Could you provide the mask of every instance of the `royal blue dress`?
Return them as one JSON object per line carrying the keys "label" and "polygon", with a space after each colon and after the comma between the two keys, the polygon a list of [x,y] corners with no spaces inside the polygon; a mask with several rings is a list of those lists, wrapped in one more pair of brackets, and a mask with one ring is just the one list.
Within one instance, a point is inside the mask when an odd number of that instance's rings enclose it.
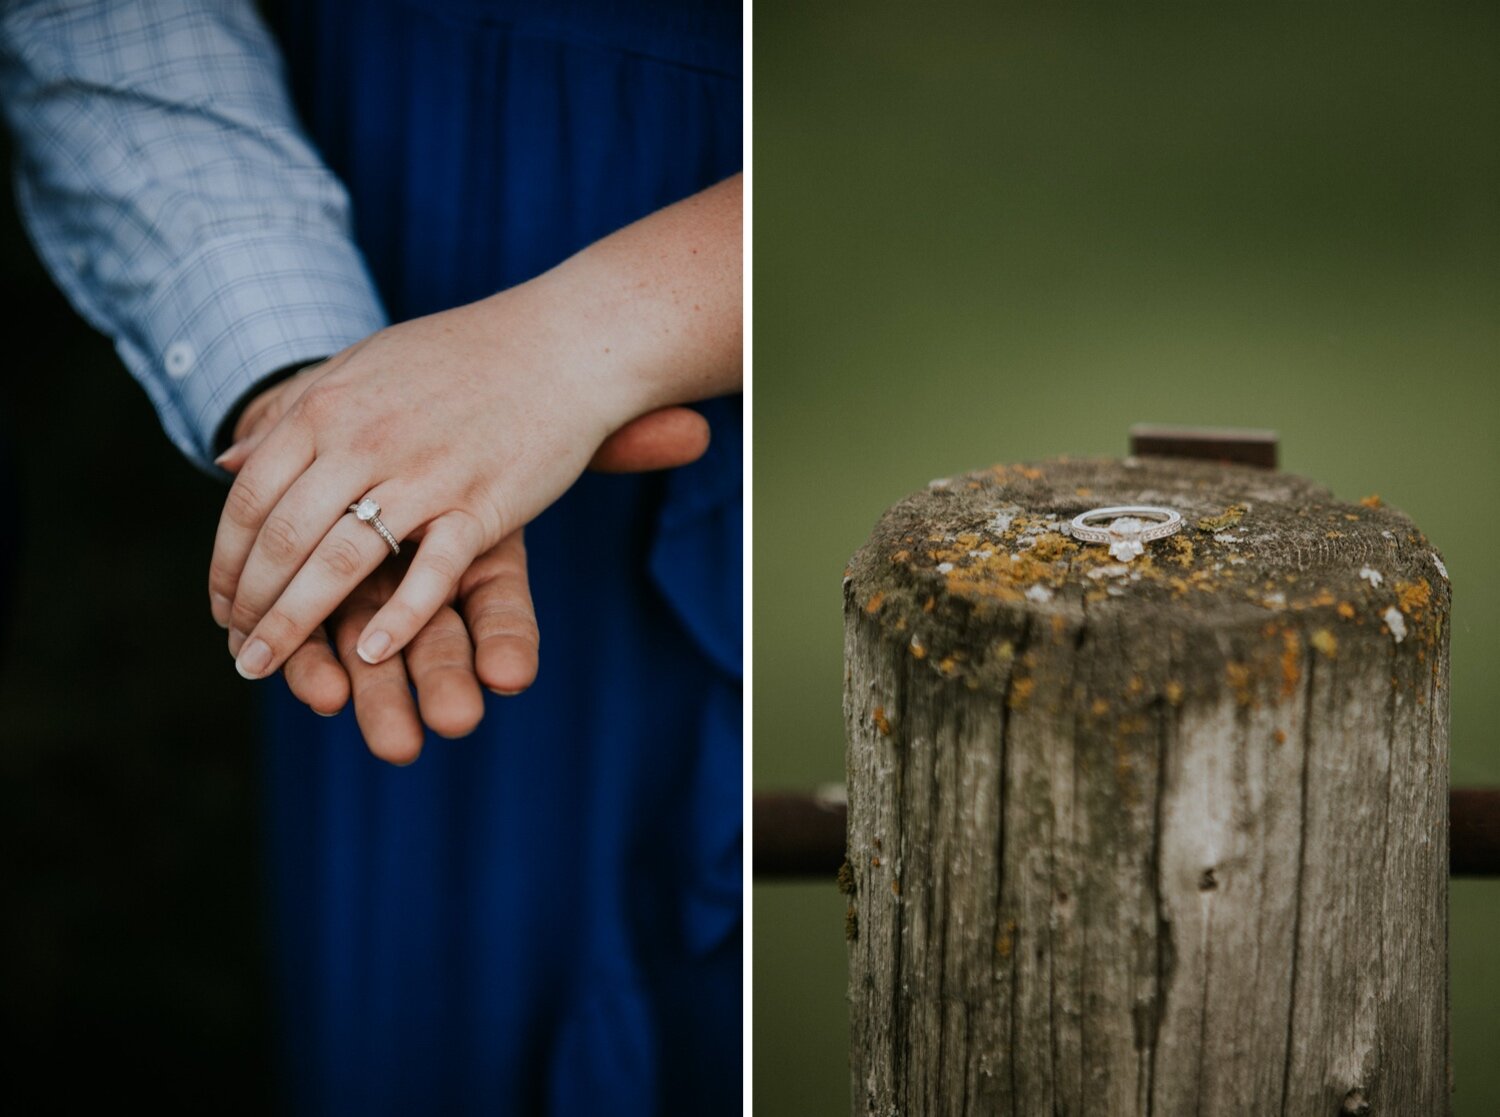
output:
{"label": "royal blue dress", "polygon": [[[513,700],[490,696],[479,731],[458,743],[431,736],[415,766],[398,770],[369,757],[350,711],[325,722],[277,689],[268,721],[268,797],[281,1046],[292,1109],[323,1114],[638,1115],[732,1113],[740,1107],[741,438],[739,397],[706,404],[713,444],[703,461],[666,474],[586,477],[527,529],[531,583],[543,638],[538,683]],[[713,3],[326,0],[293,6],[279,27],[306,126],[353,196],[357,236],[394,320],[470,302],[530,278],[611,231],[736,172],[741,164],[740,8]]]}

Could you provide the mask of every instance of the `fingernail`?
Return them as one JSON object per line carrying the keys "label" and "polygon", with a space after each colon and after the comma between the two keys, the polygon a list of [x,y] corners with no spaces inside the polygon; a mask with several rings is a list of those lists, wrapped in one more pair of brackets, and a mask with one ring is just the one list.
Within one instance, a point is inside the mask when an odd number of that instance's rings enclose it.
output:
{"label": "fingernail", "polygon": [[272,651],[264,641],[256,638],[245,644],[236,660],[236,670],[246,679],[258,679],[263,675],[271,662]]}
{"label": "fingernail", "polygon": [[241,443],[237,442],[227,449],[220,455],[214,459],[214,464],[223,467],[224,463],[232,457],[240,449]]}
{"label": "fingernail", "polygon": [[236,629],[230,629],[229,633],[228,646],[229,651],[232,657],[237,657],[240,650],[246,639],[246,634]]}
{"label": "fingernail", "polygon": [[376,631],[368,636],[358,647],[358,653],[363,660],[372,665],[377,663],[391,645],[391,637],[383,631]]}
{"label": "fingernail", "polygon": [[221,628],[228,628],[228,618],[232,603],[224,595],[211,591],[211,611],[215,621]]}

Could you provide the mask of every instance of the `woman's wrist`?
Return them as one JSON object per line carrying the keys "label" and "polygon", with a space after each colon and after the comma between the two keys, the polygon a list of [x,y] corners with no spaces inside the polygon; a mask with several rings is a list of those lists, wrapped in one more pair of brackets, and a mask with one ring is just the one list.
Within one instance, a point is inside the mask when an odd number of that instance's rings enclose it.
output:
{"label": "woman's wrist", "polygon": [[681,400],[670,399],[668,387],[655,372],[652,343],[640,318],[631,313],[628,297],[619,290],[619,280],[582,253],[533,281],[539,301],[537,313],[547,323],[558,375],[564,379],[568,392],[612,431],[645,413]]}
{"label": "woman's wrist", "polygon": [[550,331],[560,370],[571,382],[570,388],[614,430],[645,413],[671,405],[689,403],[739,390],[741,363],[741,270],[739,181],[737,177],[654,214],[586,248],[523,287],[531,303],[521,309]]}

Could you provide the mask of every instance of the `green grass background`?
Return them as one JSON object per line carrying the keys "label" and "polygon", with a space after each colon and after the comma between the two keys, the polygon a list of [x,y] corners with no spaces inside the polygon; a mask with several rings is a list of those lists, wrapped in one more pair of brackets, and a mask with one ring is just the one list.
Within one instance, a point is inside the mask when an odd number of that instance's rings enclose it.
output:
{"label": "green grass background", "polygon": [[[1500,784],[1500,702],[1493,687],[1500,635],[1500,16],[1488,9],[1222,6],[1063,13],[1010,6],[762,3],[754,9],[755,786],[761,790],[842,780],[840,574],[882,509],[931,478],[1000,461],[1124,451],[1127,425],[1135,420],[1272,427],[1281,432],[1284,468],[1321,479],[1350,500],[1374,492],[1409,513],[1445,553],[1453,579],[1452,771],[1454,784]],[[776,1117],[848,1112],[842,901],[831,885],[760,885],[754,889],[754,1111]],[[1457,1117],[1489,1117],[1500,1078],[1500,880],[1453,885],[1451,948]]]}

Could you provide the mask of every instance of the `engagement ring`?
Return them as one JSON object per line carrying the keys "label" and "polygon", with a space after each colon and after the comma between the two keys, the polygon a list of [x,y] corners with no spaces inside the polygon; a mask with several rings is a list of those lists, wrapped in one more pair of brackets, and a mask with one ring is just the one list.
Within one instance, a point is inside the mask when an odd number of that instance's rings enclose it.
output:
{"label": "engagement ring", "polygon": [[370,497],[366,497],[356,504],[351,504],[347,510],[356,514],[357,519],[368,524],[376,531],[392,550],[393,554],[399,555],[400,551],[399,543],[379,517],[380,505]]}
{"label": "engagement ring", "polygon": [[[1127,562],[1144,553],[1144,544],[1172,535],[1180,529],[1183,517],[1171,508],[1151,506],[1118,506],[1089,510],[1071,520],[1070,531],[1073,538],[1080,541],[1108,544],[1111,556],[1122,562]],[[1106,526],[1092,521],[1112,520]]]}

